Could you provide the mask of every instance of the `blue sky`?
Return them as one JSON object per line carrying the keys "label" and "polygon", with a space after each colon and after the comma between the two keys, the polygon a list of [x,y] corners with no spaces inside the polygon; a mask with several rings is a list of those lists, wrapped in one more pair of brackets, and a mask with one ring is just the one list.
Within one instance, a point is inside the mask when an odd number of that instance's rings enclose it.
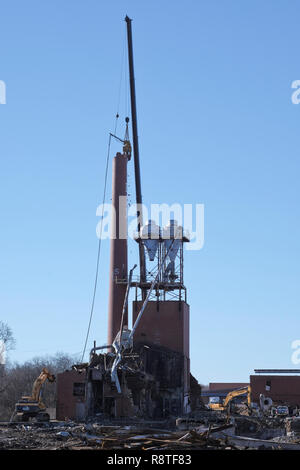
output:
{"label": "blue sky", "polygon": [[[125,71],[121,75],[125,36],[125,14],[133,18],[134,49],[143,196],[146,203],[201,203],[205,205],[205,244],[201,251],[187,251],[185,255],[185,274],[191,318],[191,369],[199,381],[246,381],[255,368],[291,368],[291,341],[300,338],[299,302],[299,241],[300,237],[299,198],[299,145],[300,107],[291,103],[292,82],[300,78],[299,53],[299,1],[259,0],[166,1],[162,2],[74,0],[29,1],[13,0],[0,6],[0,77],[7,85],[7,104],[0,106],[0,209],[1,213],[0,318],[11,326],[18,345],[9,357],[20,362],[37,355],[52,354],[60,350],[75,355],[83,349],[92,295],[98,241],[96,237],[96,209],[102,198],[108,133],[113,130],[116,110],[120,113],[119,134],[124,133],[123,120],[128,111]],[[99,284],[89,345],[106,343],[107,319],[109,244],[107,240],[102,246]],[[130,244],[130,264],[136,262],[136,247]],[[134,199],[133,166],[130,162],[130,190]],[[111,155],[121,148],[114,142]],[[122,75],[120,101],[118,108],[119,86]]]}

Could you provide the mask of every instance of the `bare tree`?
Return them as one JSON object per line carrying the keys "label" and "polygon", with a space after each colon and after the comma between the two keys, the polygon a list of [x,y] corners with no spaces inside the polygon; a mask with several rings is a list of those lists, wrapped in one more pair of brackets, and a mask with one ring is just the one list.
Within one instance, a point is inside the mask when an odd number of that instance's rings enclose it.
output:
{"label": "bare tree", "polygon": [[[8,420],[13,412],[16,403],[23,395],[30,396],[31,394],[34,381],[40,374],[45,366],[51,373],[55,375],[68,369],[75,363],[79,361],[78,357],[72,356],[59,351],[53,356],[35,357],[31,360],[27,361],[22,364],[16,363],[5,362],[4,358],[1,359],[1,349],[0,351],[0,393],[1,397],[0,404],[0,420]],[[11,328],[4,322],[0,320],[0,346],[3,345],[6,352],[15,348],[15,340]],[[55,384],[51,384],[45,383],[43,387],[43,399],[48,407],[55,407],[56,403],[56,388]]]}
{"label": "bare tree", "polygon": [[7,324],[0,320],[0,341],[2,341],[4,343],[6,351],[8,351],[14,349],[16,343],[11,329]]}
{"label": "bare tree", "polygon": [[0,394],[2,394],[7,387],[6,366],[5,368],[6,358],[6,353],[15,347],[15,340],[11,328],[7,324],[0,320]]}
{"label": "bare tree", "polygon": [[[71,368],[74,363],[78,362],[79,358],[62,352],[59,352],[53,356],[35,357],[31,360],[27,361],[22,364],[7,364],[5,381],[6,385],[1,394],[0,407],[0,420],[6,420],[10,419],[17,401],[23,396],[31,396],[33,384],[45,366],[52,374],[56,375],[59,373]],[[43,400],[48,408],[56,406],[56,384],[51,384],[46,381],[42,389]]]}

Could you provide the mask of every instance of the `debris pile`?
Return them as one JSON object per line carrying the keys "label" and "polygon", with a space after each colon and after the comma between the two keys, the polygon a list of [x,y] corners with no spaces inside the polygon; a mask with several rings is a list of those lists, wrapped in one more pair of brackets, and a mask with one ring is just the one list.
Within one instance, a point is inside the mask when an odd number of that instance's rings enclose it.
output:
{"label": "debris pile", "polygon": [[[276,419],[240,416],[224,420],[220,423],[213,421],[212,417],[217,418],[215,413],[199,413],[196,420],[178,419],[176,425],[166,421],[156,422],[119,422],[115,421],[113,425],[111,421],[106,423],[93,421],[86,423],[76,423],[72,421],[54,421],[42,423],[35,422],[23,423],[0,423],[0,449],[11,450],[19,449],[42,450],[125,450],[161,451],[220,450],[271,449],[293,449],[300,450],[300,422],[299,418]],[[219,415],[218,420],[222,421]]]}
{"label": "debris pile", "polygon": [[235,434],[241,436],[247,436],[259,438],[264,439],[268,439],[279,436],[285,434],[284,419],[280,418],[269,418],[264,416],[258,417],[239,416],[234,418],[235,428]]}
{"label": "debris pile", "polygon": [[294,417],[292,418],[287,418],[285,421],[286,432],[287,434],[288,435],[292,433],[299,436],[300,439],[300,418],[298,417]]}
{"label": "debris pile", "polygon": [[0,449],[11,450],[19,449],[52,450],[87,450],[91,449],[104,450],[200,450],[210,449],[215,450],[228,450],[241,449],[241,447],[228,444],[226,436],[215,438],[212,431],[224,430],[224,426],[210,430],[200,431],[196,429],[187,431],[176,431],[128,426],[105,426],[98,424],[82,424],[53,422],[33,425],[19,424],[0,424]]}

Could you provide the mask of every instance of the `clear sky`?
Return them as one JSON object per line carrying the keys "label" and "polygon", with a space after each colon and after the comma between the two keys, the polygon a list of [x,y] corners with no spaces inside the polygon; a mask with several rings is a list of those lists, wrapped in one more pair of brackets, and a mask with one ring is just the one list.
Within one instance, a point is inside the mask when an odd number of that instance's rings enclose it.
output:
{"label": "clear sky", "polygon": [[[1,216],[0,319],[11,325],[17,344],[10,358],[21,362],[36,355],[53,354],[58,351],[76,354],[83,350],[92,296],[98,241],[96,237],[96,208],[102,200],[108,133],[114,130],[114,114],[120,112],[119,134],[124,133],[123,120],[128,111],[125,70],[121,74],[125,40],[125,14],[133,18],[134,51],[143,197],[146,203],[203,203],[205,207],[205,243],[202,250],[185,252],[185,274],[191,318],[191,370],[200,382],[221,381],[246,381],[255,368],[291,368],[291,342],[300,338],[299,299],[299,242],[300,238],[299,197],[299,147],[300,107],[291,102],[292,82],[300,78],[299,45],[299,1],[279,0],[139,1],[14,0],[0,3],[0,78],[7,86],[6,105],[0,105],[0,210]],[[109,244],[108,240],[102,244],[99,284],[88,349],[94,339],[100,344],[106,343],[107,319]],[[129,166],[131,194],[134,201],[133,162]],[[130,266],[137,260],[136,246],[130,245]],[[120,150],[119,144],[113,143],[112,154]]]}

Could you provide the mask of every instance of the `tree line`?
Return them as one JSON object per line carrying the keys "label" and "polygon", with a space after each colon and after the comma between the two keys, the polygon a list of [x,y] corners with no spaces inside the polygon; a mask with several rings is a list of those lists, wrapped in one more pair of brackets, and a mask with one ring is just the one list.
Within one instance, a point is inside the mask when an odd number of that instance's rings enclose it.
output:
{"label": "tree line", "polygon": [[[21,364],[3,360],[3,350],[2,352],[2,359],[0,362],[0,421],[8,421],[13,413],[16,402],[23,396],[30,396],[32,392],[33,383],[40,373],[45,366],[52,374],[56,375],[70,368],[77,360],[74,356],[61,352],[51,356],[42,356],[36,357]],[[11,330],[8,325],[0,321],[0,341],[5,345],[6,355],[15,347],[15,341]],[[48,409],[56,406],[56,382],[52,384],[46,381],[42,389],[42,398]]]}

